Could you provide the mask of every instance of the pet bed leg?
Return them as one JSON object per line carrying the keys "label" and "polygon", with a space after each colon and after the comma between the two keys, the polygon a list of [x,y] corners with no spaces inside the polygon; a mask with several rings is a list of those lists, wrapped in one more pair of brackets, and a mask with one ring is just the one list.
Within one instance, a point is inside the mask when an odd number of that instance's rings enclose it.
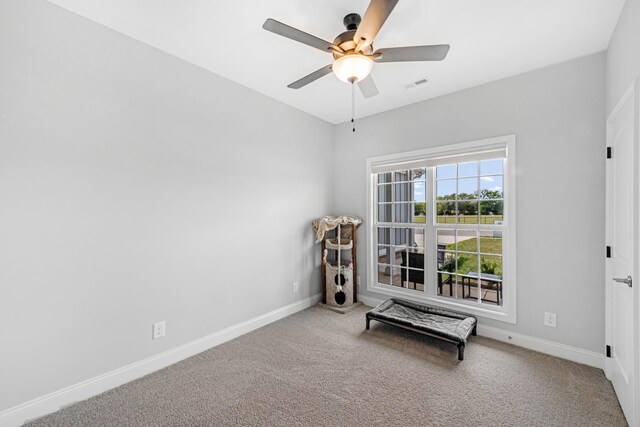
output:
{"label": "pet bed leg", "polygon": [[460,343],[457,345],[458,351],[458,359],[461,361],[465,360],[464,359],[464,353],[465,345],[464,343]]}
{"label": "pet bed leg", "polygon": [[472,335],[475,336],[477,335],[477,324],[476,324],[473,329],[472,331]]}
{"label": "pet bed leg", "polygon": [[366,319],[366,330],[369,330],[370,328],[370,319],[368,316]]}

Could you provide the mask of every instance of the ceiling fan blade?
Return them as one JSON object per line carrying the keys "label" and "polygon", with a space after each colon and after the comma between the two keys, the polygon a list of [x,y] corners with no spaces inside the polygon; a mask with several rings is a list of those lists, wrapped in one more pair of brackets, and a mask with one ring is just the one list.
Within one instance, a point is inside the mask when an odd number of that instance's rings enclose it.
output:
{"label": "ceiling fan blade", "polygon": [[371,0],[371,1],[354,36],[354,42],[360,46],[360,50],[363,50],[363,48],[372,44],[375,37],[398,2],[398,0]]}
{"label": "ceiling fan blade", "polygon": [[298,89],[303,87],[328,74],[332,72],[332,64],[331,64],[319,69],[308,75],[286,86],[293,89]]}
{"label": "ceiling fan blade", "polygon": [[371,74],[363,80],[357,83],[362,93],[365,98],[369,98],[374,96],[378,94],[379,92]]}
{"label": "ceiling fan blade", "polygon": [[374,52],[372,59],[376,62],[396,62],[419,61],[441,61],[447,56],[450,46],[446,44],[442,45],[412,46],[407,47],[389,48],[383,48]]}
{"label": "ceiling fan blade", "polygon": [[263,23],[263,29],[285,37],[309,46],[311,46],[326,52],[331,52],[334,48],[334,44],[307,33],[270,18]]}

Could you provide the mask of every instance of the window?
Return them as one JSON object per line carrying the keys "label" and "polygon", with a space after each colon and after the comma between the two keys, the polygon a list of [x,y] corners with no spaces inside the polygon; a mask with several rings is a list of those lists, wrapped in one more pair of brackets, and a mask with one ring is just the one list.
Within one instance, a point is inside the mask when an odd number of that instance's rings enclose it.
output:
{"label": "window", "polygon": [[369,253],[368,290],[460,309],[490,318],[515,322],[515,259],[514,246],[515,137],[510,136],[369,159],[367,163],[369,190],[368,231]]}

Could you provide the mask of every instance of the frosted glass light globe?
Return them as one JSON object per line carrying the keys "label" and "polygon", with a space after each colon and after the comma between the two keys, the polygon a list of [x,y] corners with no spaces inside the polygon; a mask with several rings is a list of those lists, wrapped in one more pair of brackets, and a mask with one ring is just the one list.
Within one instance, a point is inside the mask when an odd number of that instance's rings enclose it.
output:
{"label": "frosted glass light globe", "polygon": [[340,80],[350,83],[356,83],[366,78],[371,72],[373,65],[373,61],[369,58],[363,55],[357,54],[349,54],[339,58],[333,63],[332,70]]}

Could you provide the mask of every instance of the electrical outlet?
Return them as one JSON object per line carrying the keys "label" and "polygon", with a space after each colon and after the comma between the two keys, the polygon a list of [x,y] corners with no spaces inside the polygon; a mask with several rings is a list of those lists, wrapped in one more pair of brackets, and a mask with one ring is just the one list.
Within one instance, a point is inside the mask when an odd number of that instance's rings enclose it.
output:
{"label": "electrical outlet", "polygon": [[545,312],[544,317],[544,325],[547,326],[552,327],[556,327],[556,315],[555,313]]}
{"label": "electrical outlet", "polygon": [[155,340],[161,338],[165,336],[165,321],[160,321],[162,322],[157,322],[153,324],[153,330],[152,339]]}
{"label": "electrical outlet", "polygon": [[299,281],[298,283],[297,281],[293,283],[293,291],[294,293],[298,292],[299,288]]}

